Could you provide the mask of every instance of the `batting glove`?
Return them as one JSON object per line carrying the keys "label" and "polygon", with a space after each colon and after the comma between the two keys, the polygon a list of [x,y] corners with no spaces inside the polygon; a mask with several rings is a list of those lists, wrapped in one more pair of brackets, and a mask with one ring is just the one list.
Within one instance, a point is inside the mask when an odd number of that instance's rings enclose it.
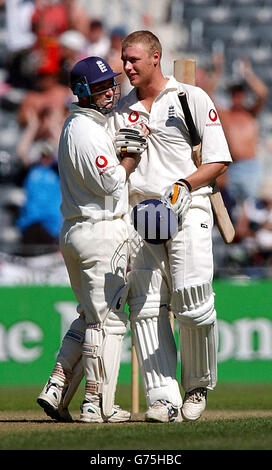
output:
{"label": "batting glove", "polygon": [[180,229],[184,219],[191,205],[192,198],[191,193],[191,187],[190,183],[185,180],[179,180],[169,189],[166,192],[162,200],[168,205],[169,205],[176,214],[178,218],[178,225]]}
{"label": "batting glove", "polygon": [[147,140],[142,131],[137,129],[126,128],[122,128],[116,133],[115,142],[115,146],[117,155],[121,155],[124,153],[131,153],[142,154],[146,150],[147,146]]}

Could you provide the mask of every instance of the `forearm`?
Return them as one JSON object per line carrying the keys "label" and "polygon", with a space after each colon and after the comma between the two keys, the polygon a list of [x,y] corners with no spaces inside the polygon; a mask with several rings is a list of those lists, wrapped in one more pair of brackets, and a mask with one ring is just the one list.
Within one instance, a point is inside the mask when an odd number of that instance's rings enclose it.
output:
{"label": "forearm", "polygon": [[252,72],[245,75],[245,79],[249,86],[255,94],[260,100],[265,100],[269,94],[269,90],[265,83],[258,77]]}
{"label": "forearm", "polygon": [[131,154],[126,153],[126,156],[121,160],[120,165],[124,167],[126,172],[126,179],[128,179],[131,173],[135,170],[139,163],[141,158],[141,155],[139,154]]}
{"label": "forearm", "polygon": [[23,163],[23,164],[27,165],[29,162],[28,158],[30,150],[36,135],[38,127],[29,125],[24,131],[17,145],[16,150],[17,155],[19,156]]}
{"label": "forearm", "polygon": [[191,186],[193,191],[202,187],[208,185],[212,182],[218,177],[225,173],[228,167],[228,163],[222,162],[203,164],[193,173],[185,178],[189,182]]}

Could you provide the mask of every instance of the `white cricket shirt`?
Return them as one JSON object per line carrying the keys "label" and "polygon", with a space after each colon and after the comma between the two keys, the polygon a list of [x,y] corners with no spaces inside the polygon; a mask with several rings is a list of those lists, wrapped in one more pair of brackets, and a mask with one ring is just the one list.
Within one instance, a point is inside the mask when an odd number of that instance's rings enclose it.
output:
{"label": "white cricket shirt", "polygon": [[[197,167],[193,164],[190,142],[190,137],[185,123],[184,116],[178,97],[178,92],[185,91],[193,119],[202,141],[202,163],[223,162],[232,162],[231,157],[218,115],[214,104],[210,98],[201,88],[180,83],[171,75],[166,86],[154,101],[149,113],[138,99],[135,88],[125,97],[120,100],[117,110],[109,119],[109,125],[112,133],[122,127],[131,127],[136,126],[143,122],[148,126],[151,132],[148,138],[148,149],[142,155],[141,161],[135,172],[130,175],[130,195],[137,193],[143,194],[149,198],[162,196],[168,188],[180,178],[185,178],[195,171]],[[192,195],[211,193],[211,188],[207,186],[193,192]]]}
{"label": "white cricket shirt", "polygon": [[119,164],[108,128],[106,117],[97,111],[87,108],[82,108],[73,102],[71,106],[71,113],[64,124],[59,145],[58,162],[62,195],[61,211],[65,219],[72,219],[78,217],[85,217],[93,221],[106,220],[121,216],[128,211],[128,192],[125,169]]}

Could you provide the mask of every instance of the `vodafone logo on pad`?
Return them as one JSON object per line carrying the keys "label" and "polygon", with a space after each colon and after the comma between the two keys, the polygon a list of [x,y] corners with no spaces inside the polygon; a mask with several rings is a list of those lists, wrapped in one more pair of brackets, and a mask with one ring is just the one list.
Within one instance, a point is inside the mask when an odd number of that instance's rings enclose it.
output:
{"label": "vodafone logo on pad", "polygon": [[97,157],[95,161],[97,167],[101,169],[101,168],[105,168],[107,166],[108,162],[108,160],[103,156],[101,155]]}

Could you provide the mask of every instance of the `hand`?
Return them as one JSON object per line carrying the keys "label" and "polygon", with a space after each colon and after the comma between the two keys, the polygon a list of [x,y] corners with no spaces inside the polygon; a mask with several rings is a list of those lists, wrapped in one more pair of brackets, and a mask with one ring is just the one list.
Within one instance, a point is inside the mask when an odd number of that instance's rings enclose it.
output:
{"label": "hand", "polygon": [[115,142],[115,146],[117,155],[121,155],[129,153],[136,154],[142,154],[146,150],[147,146],[147,140],[142,131],[138,129],[122,128],[116,133]]}
{"label": "hand", "polygon": [[174,210],[178,217],[178,225],[180,229],[184,219],[191,205],[192,198],[189,187],[181,181],[177,181],[171,188],[167,190],[162,200],[170,207]]}
{"label": "hand", "polygon": [[136,127],[136,129],[140,129],[143,133],[145,138],[147,138],[150,133],[150,130],[145,123],[141,122],[143,123],[139,123],[141,124],[136,126],[134,128]]}

